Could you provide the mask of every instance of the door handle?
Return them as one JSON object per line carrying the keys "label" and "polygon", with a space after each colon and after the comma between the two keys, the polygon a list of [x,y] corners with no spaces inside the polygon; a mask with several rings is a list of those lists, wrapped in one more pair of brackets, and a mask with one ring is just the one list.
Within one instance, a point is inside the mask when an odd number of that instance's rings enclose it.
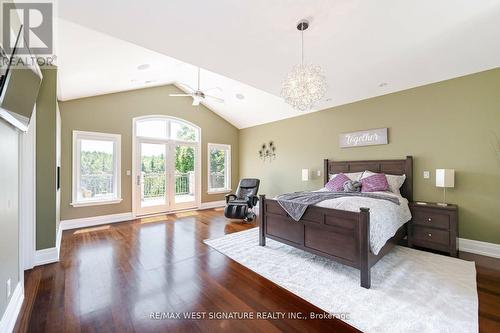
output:
{"label": "door handle", "polygon": [[141,185],[141,177],[142,176],[138,175],[136,177],[136,183],[138,186]]}

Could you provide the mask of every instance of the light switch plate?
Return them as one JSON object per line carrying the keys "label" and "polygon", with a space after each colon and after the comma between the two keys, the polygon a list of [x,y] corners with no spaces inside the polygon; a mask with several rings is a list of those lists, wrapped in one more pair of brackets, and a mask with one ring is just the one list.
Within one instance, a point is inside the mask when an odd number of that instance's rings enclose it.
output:
{"label": "light switch plate", "polygon": [[321,170],[317,170],[317,176],[320,177],[321,175]]}
{"label": "light switch plate", "polygon": [[423,178],[425,179],[429,179],[430,177],[430,172],[428,171],[424,171],[423,174]]}
{"label": "light switch plate", "polygon": [[131,176],[131,171],[129,170],[127,170],[126,173],[127,176]]}

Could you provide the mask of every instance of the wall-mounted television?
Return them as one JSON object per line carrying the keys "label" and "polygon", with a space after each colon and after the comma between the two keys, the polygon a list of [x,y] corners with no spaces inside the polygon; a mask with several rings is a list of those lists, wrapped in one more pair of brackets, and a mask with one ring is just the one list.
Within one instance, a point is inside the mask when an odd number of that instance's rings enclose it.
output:
{"label": "wall-mounted television", "polygon": [[4,58],[2,62],[7,64],[0,79],[0,117],[25,132],[28,128],[37,98],[42,79],[42,74],[35,57],[30,54],[22,55],[18,54],[19,46],[22,41],[25,46],[23,26],[21,26],[17,35],[16,41],[11,54],[7,59]]}

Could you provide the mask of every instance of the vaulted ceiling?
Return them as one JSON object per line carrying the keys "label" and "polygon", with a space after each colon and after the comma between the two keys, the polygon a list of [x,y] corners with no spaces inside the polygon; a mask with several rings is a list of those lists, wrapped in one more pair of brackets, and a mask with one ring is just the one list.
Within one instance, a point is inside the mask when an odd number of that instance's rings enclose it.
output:
{"label": "vaulted ceiling", "polygon": [[[194,87],[196,83],[196,66],[202,67],[202,88],[215,88],[213,94],[225,99],[224,103],[208,102],[207,106],[239,128],[246,127],[304,114],[287,106],[279,96],[281,82],[289,70],[300,61],[300,35],[295,28],[296,22],[303,18],[311,20],[311,26],[305,33],[305,60],[322,66],[329,83],[328,93],[313,111],[452,78],[500,66],[500,0],[414,0],[410,1],[388,0],[219,0],[205,1],[185,0],[115,1],[86,0],[63,0],[58,5],[58,55],[60,71],[59,98],[63,100],[168,83],[187,83]],[[144,71],[136,68],[142,64],[150,64]]]}

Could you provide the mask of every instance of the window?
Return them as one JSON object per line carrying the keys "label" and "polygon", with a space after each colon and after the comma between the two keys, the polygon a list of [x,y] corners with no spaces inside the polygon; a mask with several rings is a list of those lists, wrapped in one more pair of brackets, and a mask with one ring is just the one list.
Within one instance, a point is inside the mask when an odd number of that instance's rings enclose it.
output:
{"label": "window", "polygon": [[121,136],[114,134],[97,133],[91,132],[73,131],[73,200],[71,205],[76,207],[81,206],[95,205],[117,203],[121,202],[121,175],[120,164]]}
{"label": "window", "polygon": [[138,137],[171,140],[193,142],[199,142],[199,129],[196,128],[180,120],[165,118],[148,118],[146,119],[138,120],[136,124],[136,136]]}
{"label": "window", "polygon": [[136,127],[136,135],[142,137],[154,138],[163,139],[168,137],[168,133],[167,128],[168,124],[167,121],[159,119],[148,119],[142,120],[137,122]]}
{"label": "window", "polygon": [[230,172],[231,166],[231,145],[216,144],[208,143],[208,193],[216,193],[227,192],[231,190],[231,176]]}
{"label": "window", "polygon": [[176,121],[172,120],[171,122],[170,120],[170,138],[174,140],[187,141],[199,141],[198,135],[199,131],[195,128],[194,127],[181,122]]}

